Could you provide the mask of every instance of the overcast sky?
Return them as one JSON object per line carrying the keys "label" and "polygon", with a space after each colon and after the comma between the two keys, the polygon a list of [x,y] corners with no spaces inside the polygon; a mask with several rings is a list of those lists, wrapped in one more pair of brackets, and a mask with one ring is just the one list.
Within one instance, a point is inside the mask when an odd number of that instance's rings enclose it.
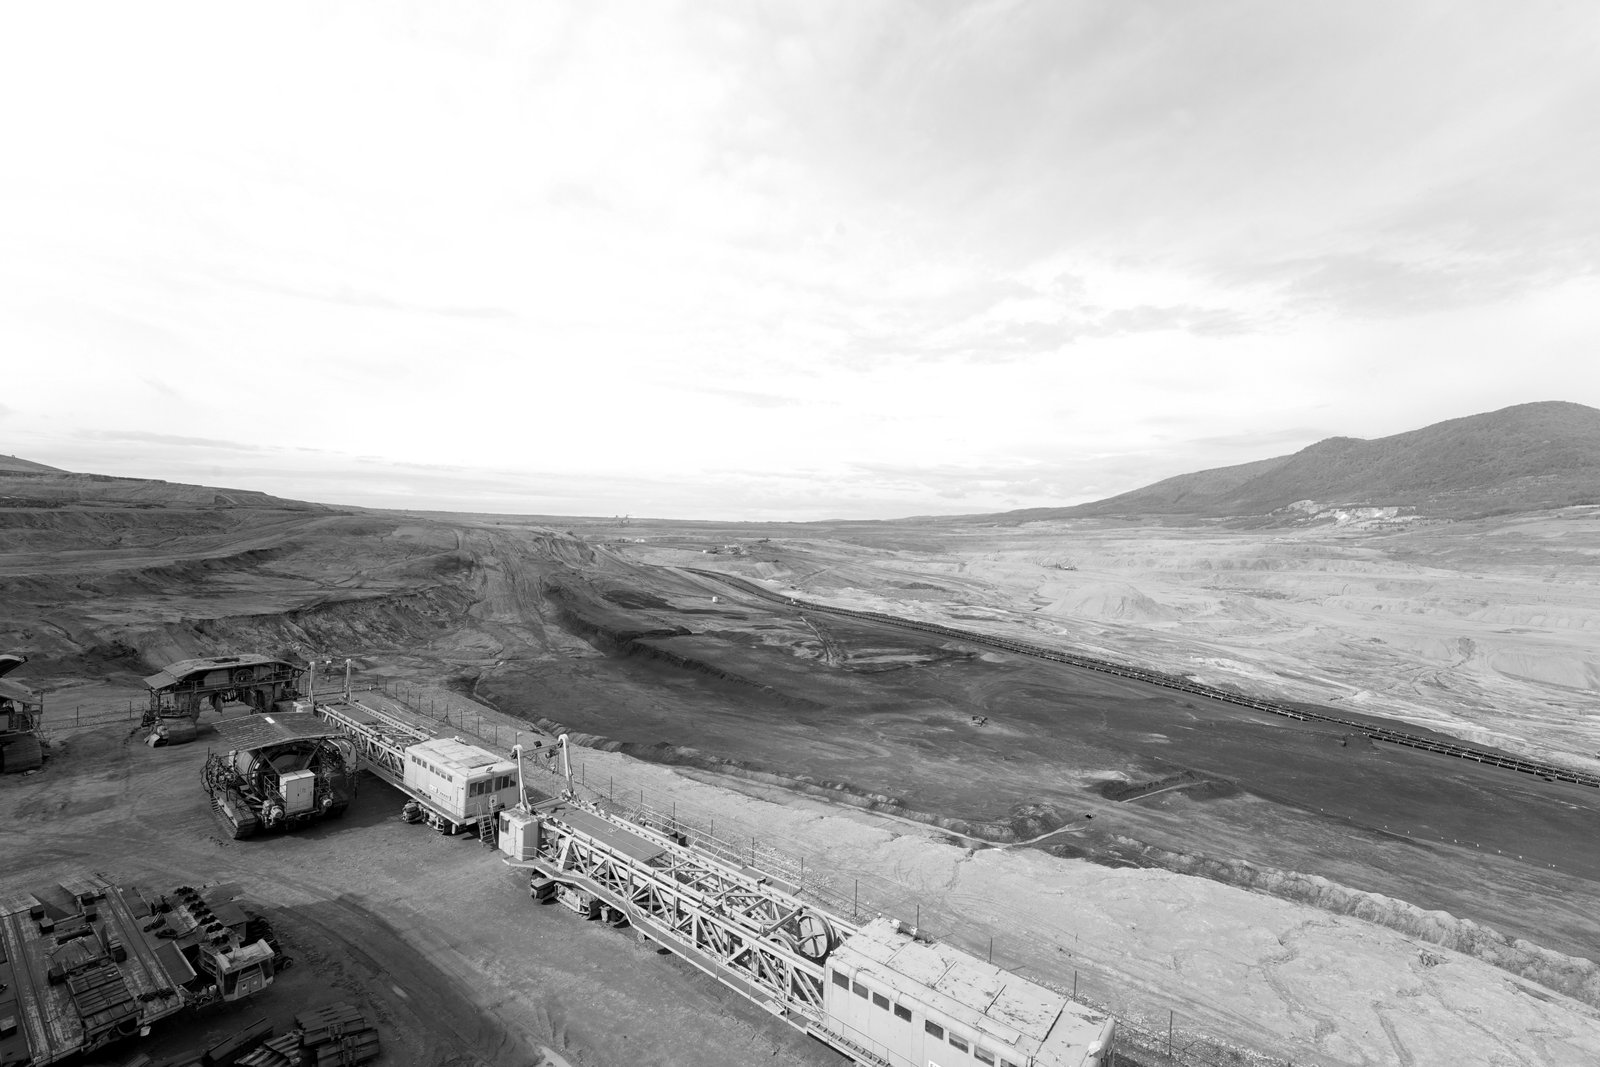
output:
{"label": "overcast sky", "polygon": [[1600,22],[1589,3],[794,2],[790,3],[167,3],[8,3],[0,26],[0,451],[76,470],[226,485],[339,504],[565,514],[797,519],[991,511],[1097,500],[1177,473],[1280,455],[1332,435],[1375,437],[1525,401],[1560,399],[1600,406]]}

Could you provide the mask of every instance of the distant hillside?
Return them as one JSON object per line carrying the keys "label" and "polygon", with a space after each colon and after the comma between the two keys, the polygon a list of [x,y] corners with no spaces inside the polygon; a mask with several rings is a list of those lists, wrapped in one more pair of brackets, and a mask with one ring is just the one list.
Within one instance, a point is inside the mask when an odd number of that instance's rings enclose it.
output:
{"label": "distant hillside", "polygon": [[76,507],[164,509],[241,508],[301,511],[329,511],[324,505],[276,497],[259,491],[220,488],[148,479],[66,472],[27,461],[11,459],[21,467],[0,466],[0,510]]}
{"label": "distant hillside", "polygon": [[[1135,515],[1189,517],[1262,516],[1307,499],[1323,506],[1393,507],[1430,515],[1462,517],[1600,502],[1600,410],[1575,403],[1553,401],[1519,405],[1373,440],[1338,437],[1318,442],[1292,455],[1177,476],[1125,494],[1077,507],[1048,510],[1048,517]],[[1041,508],[1007,514],[1008,518],[1047,517]]]}
{"label": "distant hillside", "polygon": [[63,470],[35,462],[8,455],[0,455],[0,472],[41,473],[68,473]]}

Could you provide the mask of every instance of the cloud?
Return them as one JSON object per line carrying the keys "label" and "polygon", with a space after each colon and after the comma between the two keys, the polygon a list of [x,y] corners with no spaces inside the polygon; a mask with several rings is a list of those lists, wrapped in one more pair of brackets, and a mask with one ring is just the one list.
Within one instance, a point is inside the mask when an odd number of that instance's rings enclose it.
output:
{"label": "cloud", "polygon": [[696,384],[689,387],[691,391],[705,395],[724,398],[742,406],[769,409],[796,406],[802,402],[796,397],[723,388]]}
{"label": "cloud", "polygon": [[1252,272],[1257,279],[1279,278],[1286,301],[1299,309],[1340,314],[1378,316],[1403,316],[1499,302],[1567,277],[1568,272],[1551,272],[1531,263],[1474,260],[1459,256],[1444,257],[1431,261],[1409,262],[1376,252],[1367,254],[1342,254],[1259,266]]}
{"label": "cloud", "polygon": [[471,20],[424,6],[104,5],[88,20],[57,4],[0,10],[0,94],[33,102],[8,127],[11,165],[0,169],[0,349],[23,354],[5,393],[8,438],[84,467],[277,479],[269,489],[424,502],[484,498],[590,512],[886,514],[1057,502],[1278,449],[1280,426],[1369,435],[1552,394],[1599,404],[1600,142],[1588,134],[1600,79],[1582,6],[1511,10],[1484,3],[1370,12],[1342,5],[981,2],[485,6]]}
{"label": "cloud", "polygon": [[74,435],[85,440],[109,442],[128,442],[148,445],[246,452],[263,452],[271,450],[261,445],[243,442],[132,430],[78,430]]}

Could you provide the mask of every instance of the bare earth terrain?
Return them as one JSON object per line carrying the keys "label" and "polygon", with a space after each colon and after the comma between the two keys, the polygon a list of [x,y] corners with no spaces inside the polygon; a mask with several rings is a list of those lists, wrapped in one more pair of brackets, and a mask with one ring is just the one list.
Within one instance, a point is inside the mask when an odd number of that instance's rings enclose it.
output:
{"label": "bare earth terrain", "polygon": [[239,881],[282,926],[302,964],[268,995],[290,1002],[314,974],[369,1002],[424,1063],[839,1063],[837,1058],[685,967],[554,909],[537,909],[488,851],[396,823],[397,795],[371,779],[347,819],[301,835],[240,843],[219,841],[196,780],[206,743],[161,751],[120,744],[125,725],[66,728],[140,699],[137,676],[181,657],[227,651],[356,659],[360,677],[423,683],[416,707],[471,715],[463,728],[495,733],[541,719],[587,736],[580,772],[592,790],[641,790],[802,853],[816,890],[910,917],[975,951],[1080,993],[1165,1037],[1170,1011],[1191,1062],[1225,1062],[1227,1046],[1303,1064],[1600,1062],[1600,854],[1591,835],[1600,792],[1371,742],[1364,736],[882,624],[842,619],[758,600],[687,568],[742,575],[794,596],[1027,639],[1265,696],[1370,715],[1590,770],[1600,767],[1592,701],[1600,624],[1600,509],[1444,524],[1334,524],[1278,530],[1118,525],[1108,520],[743,526],[348,513],[270,500],[178,499],[155,484],[69,485],[57,476],[27,478],[27,500],[0,513],[0,646],[32,657],[15,679],[45,690],[57,745],[41,773],[0,782],[0,893],[45,882],[85,865],[129,881]]}

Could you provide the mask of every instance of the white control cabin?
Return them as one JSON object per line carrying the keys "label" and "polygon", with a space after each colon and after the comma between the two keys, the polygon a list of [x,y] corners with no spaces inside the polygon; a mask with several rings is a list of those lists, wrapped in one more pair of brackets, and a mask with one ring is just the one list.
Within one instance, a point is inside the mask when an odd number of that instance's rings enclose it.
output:
{"label": "white control cabin", "polygon": [[880,916],[849,936],[829,957],[825,1004],[830,1026],[888,1062],[947,1067],[1101,1067],[1114,1040],[1116,1020],[1051,990],[942,943],[917,940],[898,921]]}
{"label": "white control cabin", "polygon": [[457,823],[470,823],[504,809],[516,806],[519,802],[516,764],[478,747],[453,738],[436,738],[405,749],[404,786],[418,799]]}

